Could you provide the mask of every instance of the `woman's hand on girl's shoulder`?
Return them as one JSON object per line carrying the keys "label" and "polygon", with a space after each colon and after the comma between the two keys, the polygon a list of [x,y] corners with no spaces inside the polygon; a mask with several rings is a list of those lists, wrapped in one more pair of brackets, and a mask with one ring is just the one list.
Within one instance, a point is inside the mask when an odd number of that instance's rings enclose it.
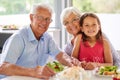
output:
{"label": "woman's hand on girl's shoulder", "polygon": [[77,39],[81,39],[82,38],[82,34],[78,34],[76,37]]}

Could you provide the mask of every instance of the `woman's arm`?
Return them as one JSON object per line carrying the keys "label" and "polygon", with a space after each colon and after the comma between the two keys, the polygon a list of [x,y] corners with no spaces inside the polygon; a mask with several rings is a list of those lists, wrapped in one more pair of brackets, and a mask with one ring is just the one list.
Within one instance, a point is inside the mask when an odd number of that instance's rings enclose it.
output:
{"label": "woman's arm", "polygon": [[70,57],[72,52],[73,46],[70,40],[68,43],[67,41],[67,43],[63,49],[65,53],[67,53]]}
{"label": "woman's arm", "polygon": [[77,58],[78,60],[78,56],[80,47],[80,43],[82,36],[81,34],[78,34],[75,39],[74,44],[73,50],[71,56]]}

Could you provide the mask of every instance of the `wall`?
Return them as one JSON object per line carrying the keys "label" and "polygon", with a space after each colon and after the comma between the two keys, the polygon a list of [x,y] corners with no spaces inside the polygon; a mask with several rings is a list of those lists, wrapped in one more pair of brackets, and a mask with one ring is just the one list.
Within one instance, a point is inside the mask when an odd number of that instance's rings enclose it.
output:
{"label": "wall", "polygon": [[119,38],[120,32],[120,14],[97,14],[99,17],[101,21],[102,29],[102,30],[107,36],[110,40],[116,50],[120,50],[120,36]]}

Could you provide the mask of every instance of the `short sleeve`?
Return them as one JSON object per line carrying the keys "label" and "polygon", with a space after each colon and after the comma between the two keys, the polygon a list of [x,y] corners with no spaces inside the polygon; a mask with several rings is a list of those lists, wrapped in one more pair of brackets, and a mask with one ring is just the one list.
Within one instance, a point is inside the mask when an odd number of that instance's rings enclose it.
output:
{"label": "short sleeve", "polygon": [[71,42],[69,42],[65,45],[64,50],[69,56],[70,56],[72,52],[73,48],[73,44],[72,46]]}
{"label": "short sleeve", "polygon": [[49,44],[49,52],[52,57],[55,58],[57,54],[58,54],[62,51],[61,50],[55,42],[52,37],[50,37]]}
{"label": "short sleeve", "polygon": [[[16,63],[16,62],[21,54],[23,50],[23,42],[22,38],[18,35],[12,35],[5,43],[3,47],[2,53],[1,57],[2,55],[2,62],[5,62]],[[19,46],[18,47],[18,45],[19,45]]]}

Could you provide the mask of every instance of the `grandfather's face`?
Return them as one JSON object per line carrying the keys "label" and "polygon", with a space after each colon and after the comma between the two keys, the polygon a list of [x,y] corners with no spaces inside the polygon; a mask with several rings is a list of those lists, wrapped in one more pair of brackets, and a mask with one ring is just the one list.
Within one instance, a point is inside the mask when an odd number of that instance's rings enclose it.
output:
{"label": "grandfather's face", "polygon": [[31,22],[31,27],[33,31],[33,33],[34,33],[36,38],[38,39],[42,36],[44,32],[46,32],[49,26],[49,25],[52,20],[51,19],[51,15],[52,15],[48,10],[43,8],[40,8],[36,10],[35,14],[30,14]]}
{"label": "grandfather's face", "polygon": [[65,19],[64,19],[63,23],[67,31],[68,32],[73,35],[75,36],[80,30],[80,27],[79,22],[80,18],[76,15],[72,13]]}

